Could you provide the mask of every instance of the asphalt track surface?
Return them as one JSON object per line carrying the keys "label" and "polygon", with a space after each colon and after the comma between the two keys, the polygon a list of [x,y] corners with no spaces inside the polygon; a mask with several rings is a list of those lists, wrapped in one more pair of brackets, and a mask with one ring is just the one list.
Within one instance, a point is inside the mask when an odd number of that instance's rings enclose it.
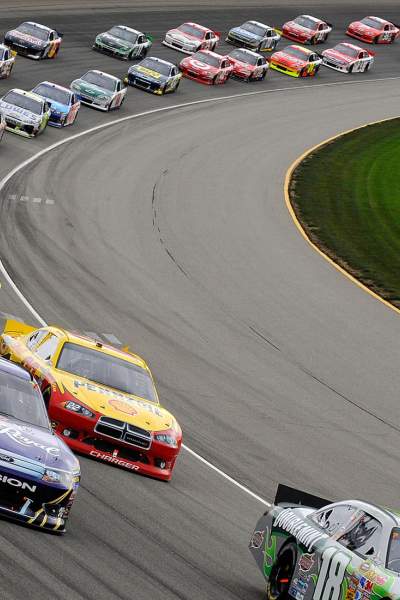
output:
{"label": "asphalt track surface", "polygon": [[[272,501],[277,482],[284,482],[330,498],[360,497],[390,505],[398,505],[399,470],[398,347],[399,317],[355,286],[311,250],[294,227],[283,200],[283,178],[291,162],[311,146],[332,135],[375,119],[398,116],[400,80],[400,47],[378,47],[375,68],[367,75],[347,77],[324,69],[315,80],[297,81],[272,72],[264,83],[251,85],[234,82],[212,88],[183,80],[178,93],[161,99],[131,88],[122,110],[107,115],[82,107],[75,127],[62,131],[49,129],[34,142],[8,134],[0,147],[0,175],[56,141],[115,119],[170,105],[258,91],[265,93],[174,109],[126,121],[79,138],[52,151],[18,172],[0,192],[0,255],[11,276],[44,320],[87,331],[111,332],[149,360],[157,380],[163,404],[179,417],[189,447],[260,496]],[[83,481],[66,536],[59,538],[1,521],[0,599],[64,600],[165,599],[262,599],[264,586],[247,550],[248,537],[264,506],[258,501],[183,450],[171,482],[164,484],[82,458]],[[269,4],[270,8],[243,8],[237,1],[227,10],[223,2],[199,3],[197,10],[156,4],[127,8],[123,2],[96,10],[74,0],[68,5],[42,0],[36,10],[43,23],[54,24],[66,35],[58,60],[38,63],[18,57],[12,80],[0,82],[0,91],[15,87],[28,88],[45,79],[66,84],[90,67],[122,75],[127,64],[93,52],[89,46],[95,34],[116,22],[131,24],[156,36],[154,54],[177,61],[182,56],[159,45],[163,31],[184,20],[199,21],[221,31],[251,17],[277,26],[298,12],[312,11],[337,25],[330,42],[341,41],[345,23],[371,11],[371,4],[361,2]],[[2,279],[0,310],[34,322],[33,317]],[[25,10],[26,1],[18,0],[12,10],[0,8],[1,26],[5,30],[37,13]],[[399,21],[395,3],[381,3],[380,15]]]}

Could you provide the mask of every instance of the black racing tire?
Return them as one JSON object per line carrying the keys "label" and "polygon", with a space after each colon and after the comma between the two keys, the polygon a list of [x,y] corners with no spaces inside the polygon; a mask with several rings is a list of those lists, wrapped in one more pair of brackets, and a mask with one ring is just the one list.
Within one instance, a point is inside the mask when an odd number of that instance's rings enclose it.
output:
{"label": "black racing tire", "polygon": [[148,48],[146,47],[144,47],[141,54],[140,58],[143,59],[147,56],[148,50]]}
{"label": "black racing tire", "polygon": [[179,80],[173,91],[176,92],[178,89],[180,84],[180,80]]}
{"label": "black racing tire", "polygon": [[379,42],[379,37],[381,36],[376,36],[373,41],[374,44],[378,44]]}
{"label": "black racing tire", "polygon": [[267,584],[266,595],[267,600],[289,600],[289,590],[292,578],[295,570],[297,559],[297,544],[293,541],[289,541],[283,545],[279,552],[271,571]]}
{"label": "black racing tire", "polygon": [[351,65],[348,70],[348,72],[349,74],[353,72],[354,66],[355,65]]}
{"label": "black racing tire", "polygon": [[307,67],[303,67],[300,72],[299,77],[303,78],[308,76],[308,71]]}
{"label": "black racing tire", "polygon": [[217,83],[218,75],[215,75],[213,79],[212,80],[212,85],[216,85]]}
{"label": "black racing tire", "polygon": [[310,44],[313,45],[317,45],[318,43],[318,38],[316,34],[315,36],[313,36],[310,40]]}

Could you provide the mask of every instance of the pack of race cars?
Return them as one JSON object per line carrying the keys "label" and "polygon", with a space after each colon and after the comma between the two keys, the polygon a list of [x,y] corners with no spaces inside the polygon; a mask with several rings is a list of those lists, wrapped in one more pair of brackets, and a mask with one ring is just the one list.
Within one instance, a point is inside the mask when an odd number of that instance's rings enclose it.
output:
{"label": "pack of race cars", "polygon": [[[124,60],[136,61],[122,78],[97,70],[91,70],[81,75],[66,87],[47,81],[40,83],[32,90],[11,89],[0,101],[0,140],[4,130],[4,119],[6,130],[27,137],[34,137],[44,131],[47,125],[62,127],[71,125],[76,121],[81,103],[106,112],[122,107],[129,85],[159,95],[176,92],[183,77],[208,85],[225,84],[230,77],[248,82],[263,81],[269,69],[294,77],[314,77],[322,66],[344,73],[366,72],[373,66],[375,55],[371,50],[344,41],[320,52],[303,45],[308,44],[314,46],[326,42],[333,28],[332,24],[310,15],[300,15],[285,23],[280,29],[252,19],[230,29],[225,38],[225,42],[238,47],[225,55],[215,52],[221,38],[221,33],[193,22],[186,22],[166,32],[161,44],[188,55],[177,64],[148,54],[153,44],[153,36],[124,25],[116,25],[95,36],[93,50]],[[15,65],[17,54],[37,60],[56,57],[61,48],[63,33],[28,20],[5,34],[4,41],[0,46],[0,79],[9,78]],[[392,44],[400,36],[400,27],[380,17],[368,16],[348,25],[346,32],[348,36],[369,44]],[[275,51],[284,38],[296,42]]]}

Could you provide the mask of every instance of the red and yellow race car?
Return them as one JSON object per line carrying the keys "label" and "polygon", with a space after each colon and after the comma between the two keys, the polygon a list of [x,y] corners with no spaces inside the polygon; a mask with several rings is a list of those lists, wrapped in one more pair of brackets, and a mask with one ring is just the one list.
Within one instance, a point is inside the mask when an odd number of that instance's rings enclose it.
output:
{"label": "red and yellow race car", "polygon": [[207,50],[202,50],[189,57],[183,59],[179,65],[184,77],[195,80],[208,85],[218,84],[222,84],[226,82],[232,73],[233,67],[231,63],[227,57]]}
{"label": "red and yellow race car", "polygon": [[282,28],[282,35],[291,40],[302,43],[318,44],[326,41],[332,29],[332,25],[322,20],[309,15],[300,15],[294,19],[285,23]]}
{"label": "red and yellow race car", "polygon": [[293,77],[300,77],[315,76],[319,69],[322,62],[322,58],[312,50],[296,45],[291,45],[273,54],[272,55],[269,60],[270,68],[276,70]]}
{"label": "red and yellow race car", "polygon": [[100,341],[56,327],[35,328],[9,319],[0,338],[0,355],[22,365],[31,372],[40,385],[54,430],[74,451],[129,470],[169,481],[182,443],[182,432],[175,418],[161,406],[150,370],[143,359],[133,353],[104,344]]}
{"label": "red and yellow race car", "polygon": [[399,37],[400,29],[392,23],[381,18],[373,16],[367,16],[361,20],[350,23],[346,32],[350,36],[367,43],[386,44],[391,44]]}

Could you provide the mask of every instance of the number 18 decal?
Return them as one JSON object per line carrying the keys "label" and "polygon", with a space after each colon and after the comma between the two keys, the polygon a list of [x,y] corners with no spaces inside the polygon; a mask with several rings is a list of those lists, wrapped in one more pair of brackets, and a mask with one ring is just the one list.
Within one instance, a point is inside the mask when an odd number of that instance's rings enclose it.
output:
{"label": "number 18 decal", "polygon": [[342,581],[347,567],[351,559],[348,555],[334,547],[328,547],[323,553],[321,558],[322,562],[318,578],[318,581],[314,591],[313,600],[339,600]]}

